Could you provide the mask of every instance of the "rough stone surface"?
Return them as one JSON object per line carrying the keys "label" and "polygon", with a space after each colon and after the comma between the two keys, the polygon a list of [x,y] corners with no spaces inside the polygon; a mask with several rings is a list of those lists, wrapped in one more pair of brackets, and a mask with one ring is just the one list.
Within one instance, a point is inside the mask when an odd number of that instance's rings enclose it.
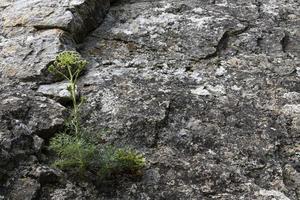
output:
{"label": "rough stone surface", "polygon": [[[300,198],[298,190],[299,185],[295,179],[299,170],[299,133],[298,124],[300,112],[299,107],[298,88],[299,77],[296,72],[299,65],[299,50],[300,4],[295,1],[209,1],[184,0],[177,1],[168,0],[159,2],[147,1],[122,1],[112,7],[103,24],[86,39],[82,46],[81,52],[92,64],[81,83],[83,92],[87,99],[85,120],[95,130],[108,129],[107,139],[119,145],[129,144],[140,149],[147,157],[149,164],[141,183],[122,184],[115,194],[115,199],[289,199],[296,200]],[[285,163],[289,163],[287,171]]]}
{"label": "rough stone surface", "polygon": [[40,188],[40,185],[36,180],[28,178],[24,178],[17,181],[17,182],[14,186],[13,190],[10,196],[9,197],[10,199],[19,200],[29,200],[36,199],[38,196],[38,192]]}
{"label": "rough stone surface", "polygon": [[38,163],[48,161],[44,153],[44,140],[48,140],[55,133],[62,129],[66,115],[66,108],[60,104],[60,100],[67,98],[63,87],[58,95],[54,95],[53,88],[37,84],[53,80],[46,70],[57,54],[63,50],[76,48],[76,43],[82,40],[88,33],[99,25],[104,17],[109,7],[109,0],[56,0],[52,1],[36,0],[1,0],[0,5],[0,119],[0,198],[9,199],[40,199],[40,190],[44,191],[44,183],[48,181],[52,183],[56,181],[58,174],[49,168],[37,169],[36,173],[31,173],[29,169]]}
{"label": "rough stone surface", "polygon": [[[65,104],[71,101],[70,94],[67,88],[68,88],[69,84],[68,82],[56,82],[58,83],[46,84],[40,85],[37,91],[37,92],[54,99],[55,100],[63,104]],[[79,95],[79,93],[76,89],[76,93],[78,97]]]}
{"label": "rough stone surface", "polygon": [[[27,199],[33,199],[37,194],[35,191],[39,182],[35,183],[37,181],[22,181],[14,184],[13,177],[19,171],[18,168],[21,165],[30,165],[35,162],[36,156],[40,155],[43,147],[43,138],[48,138],[63,127],[65,108],[54,101],[45,97],[37,95],[31,88],[25,85],[12,83],[8,81],[4,84],[1,80],[0,89],[0,161],[0,184],[1,182],[0,192],[5,192],[6,185],[12,186],[12,194],[14,194],[16,190],[29,190],[14,195],[11,199],[20,199],[24,194]],[[18,188],[20,187],[25,187],[25,189]]]}
{"label": "rough stone surface", "polygon": [[59,52],[66,49],[75,49],[75,41],[79,41],[83,39],[86,34],[98,26],[105,14],[109,6],[109,0],[43,0],[2,0],[0,3],[1,12],[0,23],[0,48],[1,52],[0,57],[0,77],[26,80],[27,81],[45,81],[45,75],[47,75],[46,68]]}
{"label": "rough stone surface", "polygon": [[[300,48],[300,3],[295,0],[173,0],[124,0],[114,1],[103,23],[94,32],[88,33],[99,24],[108,5],[106,1],[100,4],[93,0],[37,1],[10,0],[0,2],[0,76],[1,80],[0,91],[0,175],[5,184],[0,189],[4,196],[11,197],[17,188],[26,188],[23,195],[33,200],[37,194],[40,199],[125,199],[144,200],[155,199],[282,200],[300,200],[300,97],[299,90]],[[82,181],[76,181],[59,171],[47,166],[47,156],[42,153],[43,146],[41,138],[47,139],[61,126],[64,108],[58,103],[63,96],[57,93],[63,83],[52,83],[45,69],[60,50],[76,48],[89,62],[88,70],[79,80],[79,90],[87,99],[83,109],[82,120],[91,130],[105,132],[105,140],[120,146],[131,146],[145,154],[147,165],[140,180],[121,178],[111,185],[107,184],[93,186]],[[48,177],[56,177],[48,182]]]}

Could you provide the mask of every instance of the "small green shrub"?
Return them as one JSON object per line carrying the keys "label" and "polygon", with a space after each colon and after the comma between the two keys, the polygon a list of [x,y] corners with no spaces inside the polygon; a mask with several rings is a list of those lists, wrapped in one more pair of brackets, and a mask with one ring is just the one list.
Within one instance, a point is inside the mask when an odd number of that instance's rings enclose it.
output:
{"label": "small green shrub", "polygon": [[58,167],[62,169],[74,168],[79,170],[80,172],[84,172],[87,168],[94,158],[94,157],[96,150],[96,146],[93,144],[87,142],[83,139],[75,136],[68,135],[64,133],[62,133],[51,139],[50,144],[50,148],[56,152],[60,159],[59,159],[54,162],[54,166]]}
{"label": "small green shrub", "polygon": [[116,148],[112,146],[101,146],[95,142],[94,134],[85,132],[87,129],[82,128],[79,122],[79,110],[83,102],[83,97],[78,103],[76,96],[76,83],[81,72],[85,69],[87,62],[81,58],[77,52],[67,51],[59,54],[53,64],[49,68],[49,72],[55,75],[63,77],[70,82],[68,88],[73,105],[70,117],[70,120],[67,120],[65,132],[58,134],[50,140],[50,148],[60,157],[54,163],[55,166],[62,169],[71,169],[79,172],[83,174],[88,171],[96,174],[101,178],[106,177],[113,174],[117,174],[126,172],[135,173],[145,166],[145,158],[137,152],[131,149]]}
{"label": "small green shrub", "polygon": [[145,166],[145,159],[142,154],[139,153],[134,150],[130,149],[126,149],[118,148],[115,153],[116,165],[117,167],[115,168],[119,171],[129,171],[133,172],[138,170]]}
{"label": "small green shrub", "polygon": [[132,174],[133,174],[140,171],[139,170],[145,166],[145,159],[143,155],[132,149],[116,148],[112,146],[108,146],[101,151],[100,163],[100,167],[98,171],[98,175],[103,178],[104,178],[113,174],[119,174],[124,172]]}

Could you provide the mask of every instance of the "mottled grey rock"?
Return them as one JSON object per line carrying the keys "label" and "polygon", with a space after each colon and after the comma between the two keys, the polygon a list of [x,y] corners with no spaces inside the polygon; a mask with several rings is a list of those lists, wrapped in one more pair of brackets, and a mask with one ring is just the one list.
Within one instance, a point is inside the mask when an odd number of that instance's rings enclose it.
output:
{"label": "mottled grey rock", "polygon": [[61,39],[65,38],[69,41],[69,37],[61,30],[57,29],[51,29],[49,30],[38,31],[39,34],[28,35],[27,33],[20,33],[20,35],[15,36],[11,38],[8,37],[1,41],[0,42],[1,52],[0,67],[1,65],[0,74],[2,78],[11,78],[27,80],[36,80],[37,76],[41,76],[50,62],[55,59],[55,56],[61,51],[68,48],[66,45],[61,43]]}
{"label": "mottled grey rock", "polygon": [[31,135],[36,134],[43,138],[47,138],[57,131],[64,123],[64,114],[65,108],[59,104],[52,100],[41,96],[35,95],[33,91],[28,88],[16,84],[10,85],[3,84],[1,86],[1,93],[0,100],[1,104],[0,109],[0,116],[2,120],[1,123],[5,132],[5,128],[6,129],[16,135]]}
{"label": "mottled grey rock", "polygon": [[195,88],[197,89],[192,89],[191,92],[193,94],[203,96],[208,96],[212,94],[208,91],[208,90],[203,87],[205,86],[201,86],[199,87]]}
{"label": "mottled grey rock", "polygon": [[287,185],[288,185],[289,189],[295,191],[296,195],[296,197],[299,197],[300,193],[300,173],[294,168],[289,164],[288,164],[284,166],[283,170],[284,180]]}
{"label": "mottled grey rock", "polygon": [[[45,97],[39,96],[26,84],[18,84],[9,82],[1,83],[0,88],[0,156],[1,160],[0,165],[0,181],[4,188],[5,186],[5,182],[9,183],[13,180],[14,174],[18,172],[18,166],[25,162],[27,165],[31,165],[37,161],[36,156],[40,155],[43,142],[43,138],[48,138],[61,129],[64,123],[64,116],[65,108],[54,101]],[[17,190],[23,190],[18,186],[12,186]],[[33,198],[28,194],[28,199]]]}
{"label": "mottled grey rock", "polygon": [[96,200],[96,196],[94,188],[88,185],[83,186],[84,189],[73,184],[69,182],[69,183],[66,184],[65,188],[57,189],[53,191],[54,192],[50,194],[50,199],[53,200],[66,200],[70,199],[81,200]]}
{"label": "mottled grey rock", "polygon": [[38,198],[38,194],[40,187],[40,185],[36,180],[28,178],[24,178],[17,180],[17,181],[9,197],[9,199],[16,200],[33,200]]}
{"label": "mottled grey rock", "polygon": [[228,71],[223,67],[221,67],[217,69],[215,75],[218,76],[222,76]]}
{"label": "mottled grey rock", "polygon": [[296,73],[299,62],[299,48],[295,45],[299,39],[299,3],[295,1],[225,1],[167,0],[156,2],[131,0],[114,4],[102,25],[84,40],[80,51],[92,64],[80,82],[83,95],[87,97],[83,119],[92,130],[109,130],[105,138],[109,142],[122,146],[127,145],[133,146],[145,152],[149,164],[141,183],[124,183],[113,193],[112,198],[119,199],[277,199],[298,199],[297,193],[285,179],[282,163],[293,163],[292,168],[299,171],[297,148],[299,143],[298,118],[299,99],[297,97],[299,78]]}
{"label": "mottled grey rock", "polygon": [[[70,93],[67,88],[68,88],[69,84],[68,82],[59,82],[51,84],[46,84],[40,85],[37,91],[38,92],[55,100],[61,103],[66,103],[71,101],[70,94]],[[79,96],[79,94],[76,87],[76,95]]]}
{"label": "mottled grey rock", "polygon": [[38,179],[39,183],[43,185],[45,184],[52,183],[58,183],[60,178],[62,177],[62,172],[60,170],[49,168],[51,167],[45,166],[39,166],[30,172],[30,176],[31,175],[37,179]]}
{"label": "mottled grey rock", "polygon": [[[300,169],[299,126],[300,106],[299,96],[299,77],[300,5],[298,1],[270,0],[164,0],[160,1],[144,0],[125,0],[115,1],[102,24],[95,31],[91,32],[101,22],[109,1],[81,0],[30,1],[16,0],[0,2],[0,76],[5,84],[0,86],[0,144],[0,176],[6,180],[8,194],[15,188],[22,188],[24,184],[12,181],[30,177],[30,182],[47,183],[34,188],[41,193],[41,199],[202,199],[291,200],[299,200],[299,189],[298,178]],[[97,189],[88,184],[59,175],[64,181],[54,179],[54,183],[44,182],[40,177],[52,177],[56,172],[42,164],[34,154],[40,153],[39,141],[35,135],[46,139],[63,125],[63,107],[58,103],[67,93],[59,86],[65,83],[51,83],[46,71],[47,66],[62,49],[76,49],[91,63],[79,82],[79,90],[87,99],[82,110],[82,122],[93,132],[104,132],[102,140],[120,146],[130,146],[143,152],[146,156],[147,166],[140,180],[130,180],[118,177],[118,184],[100,185]],[[5,78],[19,79],[28,83],[10,83]],[[26,197],[32,196],[30,191]]]}
{"label": "mottled grey rock", "polygon": [[41,151],[42,148],[44,144],[44,140],[38,136],[36,135],[35,134],[33,138],[34,144],[34,148],[37,152]]}
{"label": "mottled grey rock", "polygon": [[[96,28],[102,21],[109,7],[109,0],[57,0],[53,1],[33,0],[5,0],[0,2],[0,80],[0,156],[1,160],[0,165],[0,183],[1,181],[0,193],[14,193],[15,190],[22,190],[22,184],[14,183],[13,179],[18,179],[23,177],[28,178],[27,168],[40,162],[46,156],[42,154],[44,139],[47,140],[63,128],[66,108],[56,101],[66,98],[67,92],[62,87],[59,93],[50,86],[38,86],[33,82],[48,82],[54,79],[47,73],[47,68],[55,58],[58,53],[66,49],[74,50],[79,42],[92,30]],[[52,170],[43,170],[33,176],[38,180],[38,184],[45,182],[44,179],[51,179],[50,176],[56,180],[53,173],[49,175],[46,174]],[[23,194],[25,199],[32,199],[36,198],[36,192],[31,192],[30,187],[27,194],[26,191],[18,193],[16,199]],[[28,83],[23,83],[18,81],[23,81]]]}
{"label": "mottled grey rock", "polygon": [[109,7],[109,0],[56,0],[52,1],[36,0],[20,0],[8,1],[4,0],[0,5],[4,9],[1,11],[0,26],[0,47],[1,51],[0,62],[0,77],[17,78],[24,80],[37,81],[37,78],[42,79],[46,74],[46,67],[54,60],[56,55],[63,50],[68,49],[75,49],[76,41],[82,40],[87,33],[97,27],[102,20]]}
{"label": "mottled grey rock", "polygon": [[300,104],[287,104],[283,106],[282,111],[284,114],[292,116],[296,116],[300,115]]}

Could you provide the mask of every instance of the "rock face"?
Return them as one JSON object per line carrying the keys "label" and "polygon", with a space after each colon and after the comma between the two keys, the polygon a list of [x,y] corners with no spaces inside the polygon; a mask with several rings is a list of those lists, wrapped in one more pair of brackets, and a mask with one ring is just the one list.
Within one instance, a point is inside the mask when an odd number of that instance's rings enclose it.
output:
{"label": "rock face", "polygon": [[[217,199],[300,200],[300,93],[299,89],[300,2],[291,0],[214,0],[173,0],[151,1],[126,0],[114,1],[102,24],[92,32],[101,22],[109,6],[109,2],[92,0],[72,1],[28,1],[17,0],[0,2],[1,19],[0,24],[0,76],[3,80],[0,89],[0,148],[1,152],[0,175],[4,181],[3,196],[14,199],[19,195],[30,199]],[[45,70],[59,51],[76,48],[91,64],[80,80],[79,89],[87,99],[82,118],[87,126],[96,132],[106,130],[105,136],[108,141],[121,146],[131,146],[146,154],[147,164],[143,177],[137,181],[122,179],[110,188],[92,186],[88,183],[76,183],[57,170],[44,166],[45,155],[41,153],[42,140],[47,139],[62,125],[64,109],[59,103],[65,97],[63,83],[52,83]],[[50,176],[56,179],[45,183],[45,178]],[[24,194],[14,192],[23,187]]]}
{"label": "rock face", "polygon": [[75,41],[79,41],[83,39],[85,35],[98,26],[102,20],[109,6],[109,0],[56,0],[52,1],[36,0],[2,0],[0,4],[1,11],[0,38],[0,47],[1,51],[0,64],[2,68],[0,77],[17,78],[24,80],[36,81],[43,78],[43,73],[48,65],[56,56],[62,50],[75,48]]}
{"label": "rock face", "polygon": [[[29,174],[31,168],[36,168],[41,163],[48,160],[44,154],[44,143],[54,134],[62,129],[64,122],[66,108],[56,101],[66,98],[64,88],[60,86],[60,93],[55,96],[51,87],[38,88],[41,83],[49,82],[49,76],[46,69],[60,51],[67,49],[76,49],[76,43],[84,39],[86,35],[100,24],[108,10],[110,4],[108,0],[56,0],[52,1],[36,0],[1,0],[0,7],[0,121],[0,199],[39,199],[43,197],[41,193],[45,190],[43,178]],[[42,174],[52,173],[54,169],[46,168]]]}

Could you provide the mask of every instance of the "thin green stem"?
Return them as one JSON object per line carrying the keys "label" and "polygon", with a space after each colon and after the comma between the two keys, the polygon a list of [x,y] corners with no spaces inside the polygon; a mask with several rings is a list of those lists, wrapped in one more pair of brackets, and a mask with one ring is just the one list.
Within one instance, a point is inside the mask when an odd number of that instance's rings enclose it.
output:
{"label": "thin green stem", "polygon": [[76,94],[76,80],[74,79],[74,75],[72,73],[71,67],[69,66],[67,66],[68,71],[70,79],[69,78],[70,88],[70,93],[73,104],[73,108],[72,119],[72,123],[75,133],[76,136],[79,136],[79,129],[78,112],[78,108]]}
{"label": "thin green stem", "polygon": [[77,79],[80,73],[79,69],[76,69],[78,70],[74,73],[75,75],[74,81],[76,84],[77,80]]}
{"label": "thin green stem", "polygon": [[58,70],[54,68],[52,69],[56,71],[56,73],[57,73],[65,78],[70,81],[70,79],[64,74]]}
{"label": "thin green stem", "polygon": [[72,121],[73,120],[75,132],[76,136],[78,136],[78,131],[79,133],[78,129],[79,127],[78,118],[78,107],[76,99],[76,87],[74,83],[71,83],[71,92],[73,104],[73,117]]}

